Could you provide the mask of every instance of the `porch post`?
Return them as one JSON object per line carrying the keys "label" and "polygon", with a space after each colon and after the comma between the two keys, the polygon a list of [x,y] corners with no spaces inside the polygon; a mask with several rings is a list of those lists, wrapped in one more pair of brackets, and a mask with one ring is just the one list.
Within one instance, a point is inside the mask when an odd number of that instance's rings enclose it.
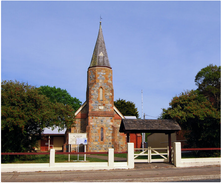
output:
{"label": "porch post", "polygon": [[129,139],[130,135],[131,134],[127,133],[127,143],[131,142],[130,141],[130,137]]}
{"label": "porch post", "polygon": [[169,163],[171,163],[171,133],[168,133],[168,139],[169,153]]}

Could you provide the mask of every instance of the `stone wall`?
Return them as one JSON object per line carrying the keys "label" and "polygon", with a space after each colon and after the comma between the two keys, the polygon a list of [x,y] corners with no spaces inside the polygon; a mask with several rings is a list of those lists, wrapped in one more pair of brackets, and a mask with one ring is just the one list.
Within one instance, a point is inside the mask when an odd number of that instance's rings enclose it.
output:
{"label": "stone wall", "polygon": [[[114,95],[112,79],[112,69],[108,67],[91,67],[88,69],[87,88],[87,94],[86,92],[87,99],[87,103],[81,110],[77,115],[75,119],[75,127],[71,127],[71,133],[87,133],[88,144],[87,145],[87,151],[92,152],[107,152],[109,148],[113,148],[117,151],[127,151],[126,140],[126,135],[119,132],[120,125],[121,121],[121,117],[114,111]],[[103,132],[103,138],[102,135],[102,130]]]}
{"label": "stone wall", "polygon": [[[93,67],[88,69],[88,76],[87,95],[87,101],[89,106],[88,107],[89,116],[96,116],[103,115],[96,112],[103,112],[107,116],[111,113],[113,117],[113,104],[114,106],[113,99],[113,94],[112,75],[112,71],[110,68],[106,67]],[[102,93],[101,95],[101,91],[102,89]]]}
{"label": "stone wall", "polygon": [[[89,126],[87,127],[88,139],[88,151],[93,152],[100,152],[107,151],[109,147],[110,148],[113,148],[112,139],[113,130],[112,126],[113,122],[113,118],[109,117],[89,117]],[[101,137],[101,128],[103,128],[103,140]]]}

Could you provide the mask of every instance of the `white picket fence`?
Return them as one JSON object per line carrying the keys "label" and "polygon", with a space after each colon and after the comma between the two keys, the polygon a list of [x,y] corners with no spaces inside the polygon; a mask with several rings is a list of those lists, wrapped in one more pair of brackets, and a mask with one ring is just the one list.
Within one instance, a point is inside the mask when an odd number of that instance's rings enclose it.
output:
{"label": "white picket fence", "polygon": [[[146,148],[134,148],[135,152],[134,150],[134,160],[135,164],[137,162],[145,162],[149,163],[156,162],[169,162],[169,158],[168,160],[169,154],[169,147],[155,148],[150,147]],[[156,158],[158,159],[151,157],[153,156],[160,156],[160,158]],[[139,157],[146,157],[144,158],[140,159],[142,158]]]}

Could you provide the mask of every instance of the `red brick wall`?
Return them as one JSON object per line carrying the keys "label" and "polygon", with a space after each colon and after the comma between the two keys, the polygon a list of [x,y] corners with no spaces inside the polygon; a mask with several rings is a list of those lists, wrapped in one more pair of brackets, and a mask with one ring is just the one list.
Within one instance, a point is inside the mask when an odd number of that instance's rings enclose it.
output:
{"label": "red brick wall", "polygon": [[134,148],[141,148],[142,146],[142,139],[141,134],[137,133],[137,134],[132,133],[134,134],[130,134],[130,142],[134,143]]}

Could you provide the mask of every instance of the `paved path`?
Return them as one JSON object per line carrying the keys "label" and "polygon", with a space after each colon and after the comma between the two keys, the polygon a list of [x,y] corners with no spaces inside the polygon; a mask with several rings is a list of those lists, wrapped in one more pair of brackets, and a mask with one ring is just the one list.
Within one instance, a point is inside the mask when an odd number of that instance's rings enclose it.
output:
{"label": "paved path", "polygon": [[143,164],[135,164],[135,169],[125,170],[104,170],[82,171],[68,171],[46,172],[30,172],[26,173],[22,172],[22,173],[17,172],[9,173],[1,173],[1,181],[4,182],[154,182],[189,181],[193,180],[197,181],[202,180],[207,180],[211,179],[216,180],[220,180],[220,166],[195,167],[187,168],[177,168],[170,164],[166,163],[155,163],[147,164],[141,163]]}

